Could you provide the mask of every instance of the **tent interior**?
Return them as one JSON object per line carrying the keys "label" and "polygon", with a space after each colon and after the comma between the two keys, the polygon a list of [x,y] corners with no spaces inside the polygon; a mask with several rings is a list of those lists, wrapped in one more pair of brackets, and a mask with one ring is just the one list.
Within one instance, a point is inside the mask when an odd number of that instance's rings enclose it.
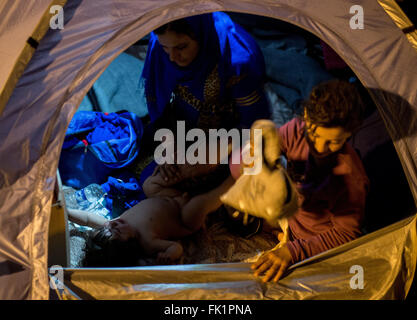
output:
{"label": "tent interior", "polygon": [[[356,4],[355,0],[328,0],[324,1],[290,0],[257,1],[119,0],[64,0],[10,1],[0,2],[0,38],[6,45],[0,51],[2,60],[0,76],[0,297],[7,299],[204,299],[254,299],[258,300],[299,299],[404,299],[410,290],[417,264],[416,202],[417,198],[417,89],[417,31],[393,0],[361,1],[366,13],[365,28],[352,31],[350,8]],[[356,84],[362,92],[367,107],[364,125],[349,141],[361,157],[371,184],[369,190],[362,237],[292,265],[278,283],[264,283],[251,271],[250,262],[277,243],[276,237],[263,232],[247,239],[232,234],[227,228],[220,212],[210,214],[202,230],[182,240],[185,251],[182,259],[175,265],[155,265],[155,261],[146,257],[135,262],[133,267],[83,267],[83,249],[91,231],[67,219],[75,188],[67,183],[62,165],[69,159],[64,155],[65,135],[71,119],[86,111],[98,111],[102,114],[128,110],[145,128],[149,120],[139,82],[147,41],[146,33],[168,21],[189,15],[225,10],[258,41],[266,62],[267,81],[264,88],[269,100],[273,121],[279,126],[301,113],[299,102],[306,98],[314,84],[333,78],[343,79]],[[111,201],[93,201],[101,209],[89,213],[106,218],[119,215],[130,203]],[[139,155],[128,171],[137,176],[149,160],[139,130]],[[360,265],[366,269],[363,288],[353,287],[351,267]],[[63,29],[51,27],[51,19],[60,15],[51,12],[52,6],[64,10]],[[97,170],[83,169],[89,175]],[[58,267],[56,278],[52,266]],[[110,177],[118,177],[115,170]],[[107,206],[111,203],[111,214]]]}
{"label": "tent interior", "polygon": [[[228,12],[231,17],[253,35],[262,49],[266,64],[267,81],[265,88],[270,104],[272,119],[279,127],[301,113],[299,101],[307,98],[312,87],[320,82],[335,78],[342,79],[355,83],[360,89],[367,108],[365,121],[361,128],[349,141],[361,157],[370,182],[363,232],[366,235],[415,214],[416,206],[395,148],[370,94],[347,64],[324,42],[309,32],[293,25],[276,19],[241,13]],[[139,86],[139,79],[145,58],[148,37],[143,37],[117,57],[101,75],[82,101],[78,111],[118,112],[123,109],[136,114],[145,126],[149,119],[142,92]],[[234,235],[228,231],[219,213],[214,213],[209,216],[203,229],[181,241],[184,247],[184,254],[178,264],[205,264],[255,261],[260,253],[273,247],[277,241],[271,234],[263,232],[247,239]],[[69,221],[67,225],[69,254],[66,267],[75,268],[83,267],[84,247],[91,229]],[[88,209],[97,214],[109,217],[116,217],[100,203]],[[138,159],[129,169],[136,174],[151,159],[140,157],[140,149]],[[62,190],[66,199],[76,190],[63,183]],[[156,265],[155,259],[148,258],[139,260],[137,265]],[[56,259],[51,254],[58,252],[50,242],[50,266],[56,264]],[[66,162],[62,157],[59,163]],[[96,181],[101,184],[106,181]]]}

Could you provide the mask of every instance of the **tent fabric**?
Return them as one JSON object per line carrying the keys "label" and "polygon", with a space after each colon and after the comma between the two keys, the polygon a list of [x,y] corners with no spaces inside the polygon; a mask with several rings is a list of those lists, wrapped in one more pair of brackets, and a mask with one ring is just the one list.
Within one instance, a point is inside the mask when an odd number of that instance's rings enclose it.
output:
{"label": "tent fabric", "polygon": [[398,27],[405,32],[408,40],[413,46],[417,51],[417,31],[415,27],[408,17],[404,13],[401,9],[399,5],[394,1],[388,0],[377,0]]}
{"label": "tent fabric", "polygon": [[[65,18],[64,30],[49,29],[49,8],[56,1],[36,0],[36,5],[25,1],[9,0],[0,5],[0,32],[2,65],[0,83],[2,90],[0,104],[0,251],[0,265],[5,266],[0,276],[0,297],[4,299],[48,299],[47,262],[48,224],[58,161],[66,129],[80,102],[103,71],[121,52],[154,29],[167,22],[186,16],[215,11],[235,11],[273,17],[302,27],[325,41],[353,70],[364,86],[369,88],[399,155],[413,195],[417,199],[417,138],[415,134],[417,130],[417,53],[402,32],[392,21],[377,1],[368,1],[361,3],[364,9],[364,29],[351,29],[348,24],[352,16],[349,12],[350,7],[358,3],[354,0],[327,0],[319,1],[295,0],[203,0],[198,2],[185,0],[137,0],[68,1],[64,8]],[[388,278],[399,291],[407,292],[409,280],[399,268],[388,271],[382,267],[377,279]],[[356,253],[359,260],[371,267],[380,261],[376,254],[374,249]],[[295,268],[300,272],[306,272],[306,281],[313,281],[316,270],[326,266],[328,259],[317,262],[317,269],[310,266]],[[34,37],[40,43],[30,60],[33,51],[26,45],[27,38],[41,30],[48,30],[43,38],[41,33]],[[415,222],[400,228],[399,234],[415,232]],[[403,246],[414,252],[416,244],[403,238]],[[402,267],[414,273],[415,265],[401,261]],[[217,277],[213,276],[205,281],[208,287]],[[300,287],[294,287],[294,297],[301,291]],[[394,252],[390,259],[400,261]],[[270,290],[283,290],[279,284]],[[248,293],[244,291],[239,297],[243,298]],[[393,293],[384,297],[395,297]],[[9,267],[17,265],[21,268]]]}
{"label": "tent fabric", "polygon": [[[412,249],[417,244],[416,229],[416,217],[410,217],[378,231],[291,266],[288,270],[288,275],[281,279],[278,285],[269,283],[265,284],[253,276],[249,263],[211,264],[153,267],[94,269],[65,269],[63,289],[56,290],[56,295],[65,300],[101,299],[112,300],[140,299],[165,300],[195,300],[206,299],[221,300],[225,299],[254,300],[303,300],[307,299],[354,300],[405,299],[405,288],[410,288],[417,256],[417,252]],[[354,274],[350,269],[357,266],[363,267],[363,289],[351,285]]]}
{"label": "tent fabric", "polygon": [[50,17],[49,8],[54,5],[64,6],[67,0],[42,0],[34,2],[12,1],[7,1],[0,3],[0,11],[2,18],[0,24],[0,41],[4,46],[8,46],[7,50],[0,50],[0,58],[2,62],[0,66],[0,114],[11,95],[13,90],[35,50],[27,41],[31,37],[35,42],[39,42],[43,37],[48,29]]}

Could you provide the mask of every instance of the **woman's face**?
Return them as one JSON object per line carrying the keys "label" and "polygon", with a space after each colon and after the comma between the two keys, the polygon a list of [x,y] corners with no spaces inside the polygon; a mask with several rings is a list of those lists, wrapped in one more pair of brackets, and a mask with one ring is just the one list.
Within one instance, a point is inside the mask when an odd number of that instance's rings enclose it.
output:
{"label": "woman's face", "polygon": [[176,64],[181,67],[185,67],[189,65],[195,59],[198,54],[199,50],[199,45],[197,41],[193,39],[189,36],[185,34],[179,33],[172,31],[167,31],[163,34],[158,35],[158,40],[163,49],[168,55],[170,60]]}

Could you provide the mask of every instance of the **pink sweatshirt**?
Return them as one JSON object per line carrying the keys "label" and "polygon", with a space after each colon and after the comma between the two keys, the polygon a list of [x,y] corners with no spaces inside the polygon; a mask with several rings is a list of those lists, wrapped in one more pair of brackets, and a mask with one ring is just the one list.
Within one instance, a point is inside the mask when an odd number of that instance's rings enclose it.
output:
{"label": "pink sweatshirt", "polygon": [[297,173],[291,178],[296,179],[298,174],[299,181],[295,181],[299,195],[300,210],[289,220],[289,226],[291,233],[291,241],[287,244],[293,259],[292,264],[317,254],[348,242],[358,237],[361,233],[360,228],[364,213],[366,195],[369,182],[360,158],[350,145],[346,144],[338,154],[334,165],[314,179],[308,178],[315,169],[308,171],[312,166],[309,160],[309,146],[304,135],[304,122],[297,118],[292,120],[278,129],[282,140],[282,152],[286,155],[288,162],[287,169],[291,176],[293,172]]}

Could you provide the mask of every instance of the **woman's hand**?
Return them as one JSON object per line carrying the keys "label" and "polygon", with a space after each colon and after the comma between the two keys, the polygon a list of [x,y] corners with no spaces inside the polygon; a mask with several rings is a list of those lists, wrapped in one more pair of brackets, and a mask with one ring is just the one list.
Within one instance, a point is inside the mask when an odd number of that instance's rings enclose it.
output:
{"label": "woman's hand", "polygon": [[168,183],[173,182],[177,183],[178,182],[182,179],[180,168],[175,164],[164,164],[162,165],[158,165],[154,173],[159,172],[163,180]]}
{"label": "woman's hand", "polygon": [[179,164],[181,165],[173,164],[166,164],[157,166],[154,174],[159,173],[164,181],[169,185],[173,184],[178,183],[183,180],[205,175],[209,174],[216,169],[217,165],[209,164],[191,164],[185,163],[187,164]]}
{"label": "woman's hand", "polygon": [[251,267],[254,271],[254,275],[257,276],[262,273],[266,272],[262,280],[264,282],[269,282],[272,278],[274,282],[277,282],[282,276],[290,264],[292,257],[290,252],[286,245],[274,250],[268,252],[262,255]]}

